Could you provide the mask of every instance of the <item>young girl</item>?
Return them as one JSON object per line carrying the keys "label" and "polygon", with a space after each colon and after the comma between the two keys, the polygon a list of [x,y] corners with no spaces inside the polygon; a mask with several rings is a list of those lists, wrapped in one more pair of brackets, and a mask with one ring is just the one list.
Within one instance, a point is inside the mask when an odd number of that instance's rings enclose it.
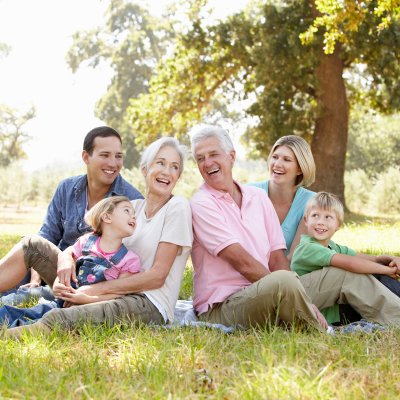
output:
{"label": "young girl", "polygon": [[93,228],[93,233],[87,234],[79,238],[77,242],[72,246],[63,252],[71,252],[76,264],[77,277],[72,279],[80,286],[94,284],[102,281],[123,278],[140,271],[140,259],[135,253],[127,249],[122,243],[122,239],[132,235],[136,224],[134,212],[133,208],[128,198],[124,196],[114,196],[103,199],[99,202],[86,214],[85,219],[88,224]]}
{"label": "young girl", "polygon": [[[60,253],[59,258],[61,262],[66,253],[72,254],[75,261],[77,274],[72,277],[72,283],[73,287],[88,285],[103,281],[124,278],[140,271],[141,266],[139,257],[132,251],[127,249],[122,243],[123,238],[131,236],[135,229],[136,222],[133,208],[128,198],[124,196],[112,196],[104,199],[97,203],[85,216],[86,222],[93,228],[93,232],[80,237],[76,243]],[[68,301],[59,300],[48,304],[41,304],[27,309],[10,306],[0,307],[0,323],[13,327],[33,322],[51,309],[57,307],[67,307],[71,305]]]}

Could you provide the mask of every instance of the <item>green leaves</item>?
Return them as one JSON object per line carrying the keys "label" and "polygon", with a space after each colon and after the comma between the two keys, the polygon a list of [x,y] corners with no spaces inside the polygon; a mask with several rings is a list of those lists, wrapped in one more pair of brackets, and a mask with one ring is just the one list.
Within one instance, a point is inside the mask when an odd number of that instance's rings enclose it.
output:
{"label": "green leaves", "polygon": [[357,0],[315,0],[315,13],[316,17],[307,30],[300,35],[303,44],[310,44],[314,39],[316,34],[319,30],[323,30],[324,42],[324,52],[327,54],[332,54],[337,43],[349,44],[352,34],[358,31],[360,26],[371,13],[376,17],[376,21],[375,26],[371,27],[375,34],[389,27],[392,23],[399,22],[400,16],[400,2],[397,0],[369,0],[365,1]]}
{"label": "green leaves", "polygon": [[30,139],[30,136],[23,131],[23,127],[27,122],[35,117],[35,110],[33,106],[25,112],[21,112],[5,105],[0,105],[0,166],[6,167],[13,161],[25,157],[26,155],[22,147],[25,142]]}

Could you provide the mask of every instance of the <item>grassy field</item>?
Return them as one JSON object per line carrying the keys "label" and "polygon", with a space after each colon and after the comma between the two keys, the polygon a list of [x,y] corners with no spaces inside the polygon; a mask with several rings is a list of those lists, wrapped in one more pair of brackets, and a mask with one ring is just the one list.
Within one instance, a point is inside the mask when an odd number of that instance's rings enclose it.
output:
{"label": "grassy field", "polygon": [[[400,391],[400,351],[400,329],[368,334],[359,333],[350,335],[339,334],[332,336],[317,332],[288,331],[278,328],[224,334],[219,331],[202,328],[181,328],[172,330],[145,326],[137,328],[125,325],[111,328],[86,326],[79,331],[69,332],[54,331],[50,337],[25,336],[21,342],[0,340],[0,399],[7,399],[209,399],[398,399]],[[350,216],[345,227],[336,234],[335,240],[363,252],[374,253],[378,251],[400,254],[400,222]],[[12,235],[0,234],[0,257],[19,239],[19,233]],[[180,297],[187,298],[191,290],[191,270],[187,269]]]}

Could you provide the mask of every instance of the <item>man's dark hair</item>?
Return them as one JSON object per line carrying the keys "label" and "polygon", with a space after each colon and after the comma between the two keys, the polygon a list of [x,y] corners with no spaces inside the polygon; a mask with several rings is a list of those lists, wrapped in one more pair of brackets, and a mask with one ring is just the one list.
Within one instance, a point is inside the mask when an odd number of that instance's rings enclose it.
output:
{"label": "man's dark hair", "polygon": [[95,128],[88,132],[84,140],[83,146],[83,150],[87,152],[91,156],[93,151],[94,146],[94,142],[95,138],[100,137],[109,137],[113,136],[118,138],[122,145],[122,140],[120,135],[117,131],[110,127],[106,126],[103,126]]}

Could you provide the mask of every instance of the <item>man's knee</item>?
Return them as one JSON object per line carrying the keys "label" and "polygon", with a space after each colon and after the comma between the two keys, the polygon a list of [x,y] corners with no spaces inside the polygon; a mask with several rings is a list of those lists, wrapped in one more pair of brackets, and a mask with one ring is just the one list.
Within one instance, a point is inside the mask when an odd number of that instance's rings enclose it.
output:
{"label": "man's knee", "polygon": [[21,242],[26,266],[28,269],[34,267],[36,260],[49,260],[57,262],[57,258],[60,251],[54,244],[36,234],[32,234],[24,237]]}
{"label": "man's knee", "polygon": [[266,276],[260,280],[260,290],[269,293],[273,292],[282,294],[283,293],[287,293],[297,291],[300,289],[304,290],[297,274],[291,271],[283,270],[278,270]]}

